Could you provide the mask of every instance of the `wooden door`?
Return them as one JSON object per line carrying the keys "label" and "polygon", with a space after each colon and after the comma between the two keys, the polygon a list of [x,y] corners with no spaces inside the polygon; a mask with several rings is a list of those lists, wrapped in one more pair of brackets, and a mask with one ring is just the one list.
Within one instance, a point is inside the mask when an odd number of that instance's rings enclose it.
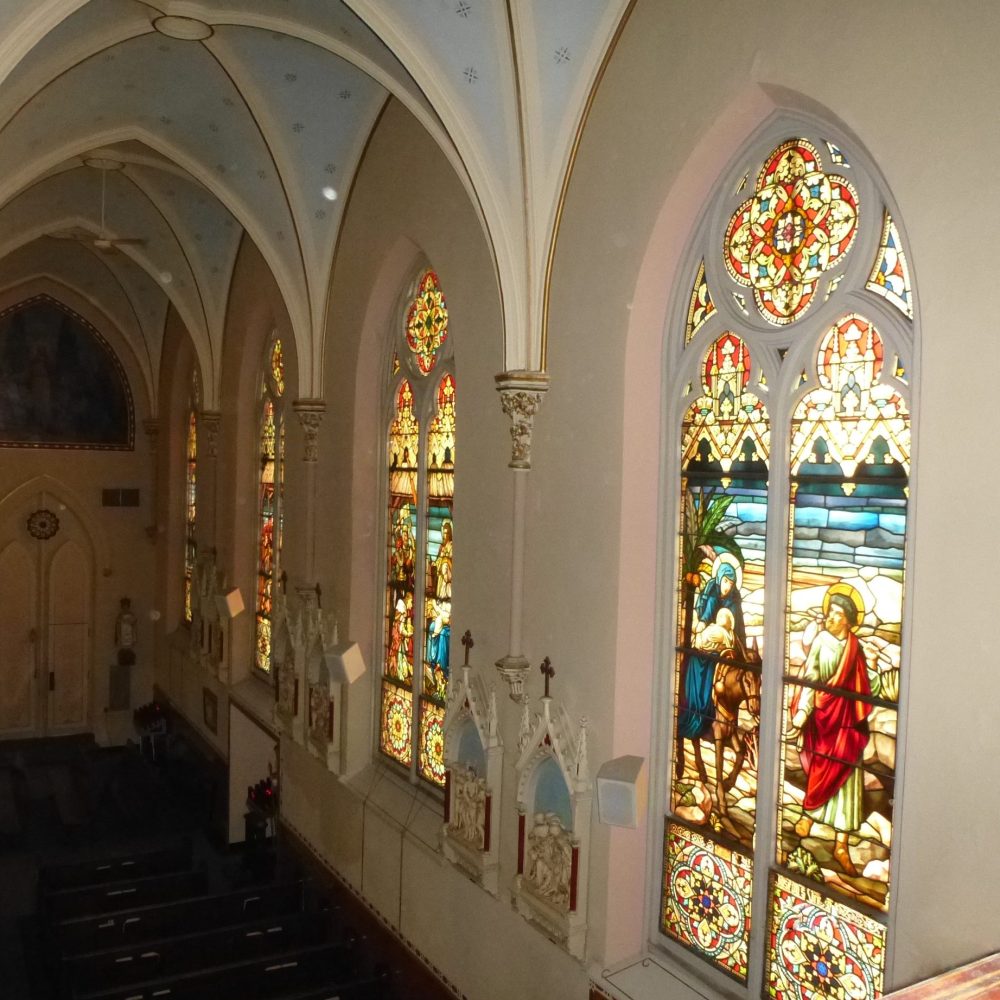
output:
{"label": "wooden door", "polygon": [[[65,734],[89,729],[93,598],[93,563],[89,542],[77,517],[54,497],[45,493],[28,498],[0,521],[0,738],[18,738]],[[28,514],[39,509],[58,511],[59,530],[48,539],[34,539],[26,529]]]}

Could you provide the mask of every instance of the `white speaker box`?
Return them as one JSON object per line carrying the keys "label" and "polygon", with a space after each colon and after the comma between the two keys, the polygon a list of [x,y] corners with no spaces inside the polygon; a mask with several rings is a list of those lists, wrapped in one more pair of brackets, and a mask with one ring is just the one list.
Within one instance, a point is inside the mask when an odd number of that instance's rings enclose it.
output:
{"label": "white speaker box", "polygon": [[601,823],[612,826],[636,828],[641,810],[645,806],[646,786],[645,757],[626,755],[605,762],[599,769],[596,780],[599,818]]}
{"label": "white speaker box", "polygon": [[217,607],[221,618],[226,619],[233,619],[244,610],[244,602],[240,591],[237,587],[224,595],[216,597]]}
{"label": "white speaker box", "polygon": [[331,647],[324,655],[324,659],[333,681],[343,684],[351,684],[366,672],[366,665],[359,646],[355,641]]}

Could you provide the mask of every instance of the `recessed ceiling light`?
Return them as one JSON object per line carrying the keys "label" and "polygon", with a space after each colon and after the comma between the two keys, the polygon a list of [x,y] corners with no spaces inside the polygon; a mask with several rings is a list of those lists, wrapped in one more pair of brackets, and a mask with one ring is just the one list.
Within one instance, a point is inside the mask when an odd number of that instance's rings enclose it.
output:
{"label": "recessed ceiling light", "polygon": [[337,191],[332,187],[327,186],[322,189],[322,193],[323,197],[330,201],[335,201],[338,196]]}
{"label": "recessed ceiling light", "polygon": [[212,36],[214,32],[212,26],[198,19],[181,16],[165,15],[156,18],[152,23],[155,30],[165,36],[179,40],[203,40]]}
{"label": "recessed ceiling light", "polygon": [[82,162],[88,167],[95,169],[106,171],[122,170],[125,164],[121,161],[106,157],[85,157]]}

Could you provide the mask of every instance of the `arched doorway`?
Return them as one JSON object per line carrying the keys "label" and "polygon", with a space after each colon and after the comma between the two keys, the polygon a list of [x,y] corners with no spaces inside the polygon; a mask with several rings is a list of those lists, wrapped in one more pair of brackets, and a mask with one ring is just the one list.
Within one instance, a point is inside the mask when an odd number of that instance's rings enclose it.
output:
{"label": "arched doorway", "polygon": [[23,493],[0,513],[0,659],[4,680],[0,687],[0,738],[10,738],[61,735],[90,729],[91,717],[91,684],[94,558],[92,544],[78,516],[49,491]]}

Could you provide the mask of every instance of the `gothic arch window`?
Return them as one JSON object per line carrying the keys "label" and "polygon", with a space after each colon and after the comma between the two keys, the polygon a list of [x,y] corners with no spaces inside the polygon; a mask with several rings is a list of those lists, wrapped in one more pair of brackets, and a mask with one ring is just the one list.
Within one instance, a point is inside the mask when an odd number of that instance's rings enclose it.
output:
{"label": "gothic arch window", "polygon": [[185,449],[185,538],[183,592],[183,610],[184,622],[190,624],[193,619],[192,595],[197,554],[196,530],[197,524],[197,460],[198,456],[197,435],[197,414],[200,397],[200,388],[197,370],[193,370],[192,376],[186,424]]}
{"label": "gothic arch window", "polygon": [[665,949],[686,948],[754,994],[798,1000],[816,996],[876,997],[882,994],[887,927],[892,901],[898,703],[906,676],[904,593],[910,466],[909,396],[914,354],[914,303],[904,243],[887,190],[864,152],[826,128],[770,125],[719,183],[699,222],[668,342],[670,396],[667,515],[676,532],[664,578],[675,582],[665,604],[671,697],[664,713],[668,744],[657,929]]}
{"label": "gothic arch window", "polygon": [[450,664],[456,420],[455,415],[456,385],[446,303],[436,274],[428,269],[421,272],[405,304],[393,344],[387,389],[389,402],[386,420],[386,548],[383,599],[383,655],[379,720],[379,748],[382,753],[424,780],[438,786],[444,785],[443,726]]}
{"label": "gothic arch window", "polygon": [[254,667],[261,675],[269,675],[272,668],[272,618],[274,589],[280,579],[280,572],[283,523],[285,436],[283,397],[285,389],[285,372],[281,339],[273,337],[267,350],[258,401],[258,519],[256,539],[256,573]]}

